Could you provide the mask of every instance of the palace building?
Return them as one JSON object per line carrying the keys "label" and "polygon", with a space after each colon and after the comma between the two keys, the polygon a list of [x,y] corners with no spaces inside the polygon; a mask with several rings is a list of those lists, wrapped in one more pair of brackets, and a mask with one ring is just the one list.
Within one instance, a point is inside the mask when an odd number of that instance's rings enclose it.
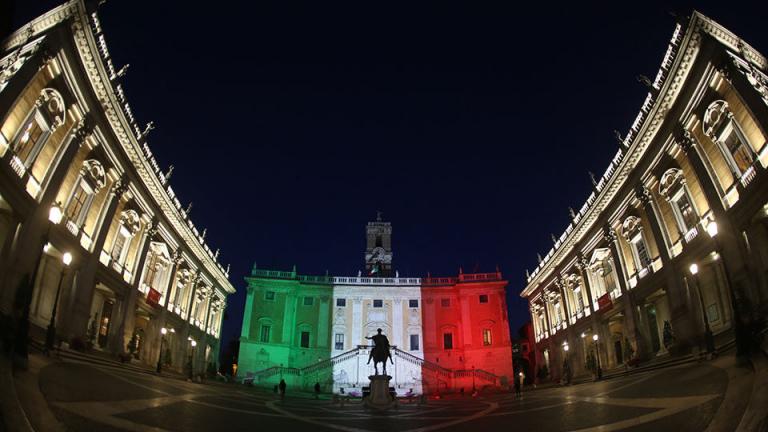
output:
{"label": "palace building", "polygon": [[326,391],[355,392],[368,385],[368,377],[374,373],[373,364],[367,364],[371,346],[365,337],[374,335],[379,327],[391,342],[394,366],[388,364],[388,374],[393,377],[391,383],[399,394],[450,391],[462,388],[500,387],[512,381],[512,355],[505,297],[506,282],[500,272],[480,274],[460,274],[456,277],[434,278],[401,277],[392,264],[392,225],[378,218],[366,226],[365,276],[306,276],[293,271],[278,271],[255,268],[246,280],[248,290],[241,336],[238,375],[252,378],[258,383],[271,386],[283,378],[295,385],[311,388],[318,381]]}
{"label": "palace building", "polygon": [[749,333],[768,310],[768,149],[768,60],[744,40],[696,11],[678,22],[659,71],[654,80],[642,78],[650,91],[634,123],[624,138],[604,175],[592,179],[593,189],[579,211],[570,210],[571,222],[531,274],[527,275],[527,285],[520,295],[529,301],[536,342],[536,364],[547,365],[554,379],[560,376],[566,360],[575,374],[586,373],[598,363],[606,370],[670,355],[706,353],[735,341],[740,353],[749,348]]}
{"label": "palace building", "polygon": [[165,365],[181,370],[191,361],[194,369],[202,370],[208,362],[217,362],[221,324],[227,296],[235,291],[228,279],[229,271],[218,262],[218,254],[205,243],[206,230],[200,231],[190,219],[191,206],[183,207],[169,183],[170,171],[162,172],[147,143],[152,124],[140,128],[134,117],[120,81],[126,69],[113,63],[98,17],[96,1],[71,0],[20,28],[3,42],[0,63],[0,274],[0,310],[5,325],[19,329],[28,321],[30,339],[47,340],[49,326],[55,329],[53,343],[61,341],[77,349],[92,349],[114,354],[129,353],[144,364],[156,364],[161,355]]}

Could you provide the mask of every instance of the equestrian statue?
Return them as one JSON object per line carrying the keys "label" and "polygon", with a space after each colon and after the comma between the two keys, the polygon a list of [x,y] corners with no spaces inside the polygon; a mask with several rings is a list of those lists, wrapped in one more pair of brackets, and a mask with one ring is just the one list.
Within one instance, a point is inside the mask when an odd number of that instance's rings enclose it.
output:
{"label": "equestrian statue", "polygon": [[391,356],[389,340],[382,332],[381,328],[377,328],[377,334],[370,337],[365,336],[365,338],[374,342],[374,346],[370,352],[367,364],[370,364],[372,359],[374,362],[375,375],[378,375],[378,369],[377,364],[382,362],[383,368],[383,374],[387,375],[386,366],[386,360],[388,359],[393,364],[394,364]]}

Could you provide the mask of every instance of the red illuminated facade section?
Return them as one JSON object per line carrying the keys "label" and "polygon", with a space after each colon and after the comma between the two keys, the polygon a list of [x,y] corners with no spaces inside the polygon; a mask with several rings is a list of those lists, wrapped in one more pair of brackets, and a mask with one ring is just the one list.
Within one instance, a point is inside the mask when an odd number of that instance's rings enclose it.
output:
{"label": "red illuminated facade section", "polygon": [[495,273],[469,274],[460,273],[458,277],[442,278],[423,278],[421,292],[423,305],[424,345],[425,364],[422,369],[422,380],[431,391],[464,388],[468,390],[489,385],[503,386],[511,382],[513,374],[512,345],[510,336],[505,293],[506,282],[500,272]]}

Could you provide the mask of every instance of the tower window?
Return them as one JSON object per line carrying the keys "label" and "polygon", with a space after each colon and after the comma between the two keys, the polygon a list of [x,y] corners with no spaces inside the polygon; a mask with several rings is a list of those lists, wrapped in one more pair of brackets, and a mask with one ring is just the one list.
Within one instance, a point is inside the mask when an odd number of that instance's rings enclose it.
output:
{"label": "tower window", "polygon": [[488,303],[488,295],[486,294],[483,294],[479,295],[479,303]]}
{"label": "tower window", "polygon": [[344,298],[337,298],[336,301],[336,306],[339,307],[346,307],[346,299]]}
{"label": "tower window", "polygon": [[306,306],[312,306],[314,303],[314,298],[312,297],[304,297],[303,300],[303,305]]}
{"label": "tower window", "polygon": [[376,308],[382,308],[383,306],[383,300],[382,300],[378,299],[380,300],[373,300],[373,307]]}
{"label": "tower window", "polygon": [[451,333],[444,333],[443,338],[444,345],[444,349],[453,349],[453,334]]}
{"label": "tower window", "polygon": [[419,304],[419,303],[418,299],[410,299],[409,302],[409,307],[412,308],[418,308]]}
{"label": "tower window", "polygon": [[484,346],[488,346],[492,345],[492,337],[491,330],[489,329],[483,329],[483,344]]}
{"label": "tower window", "polygon": [[419,349],[419,335],[417,334],[411,334],[410,337],[410,351],[418,351]]}
{"label": "tower window", "polygon": [[300,347],[305,348],[309,348],[310,340],[310,332],[306,331],[302,331],[300,337]]}
{"label": "tower window", "polygon": [[267,325],[262,325],[261,330],[260,338],[260,342],[265,343],[269,343],[270,339],[270,336],[271,326]]}
{"label": "tower window", "polygon": [[274,301],[275,299],[275,292],[273,291],[266,291],[265,294],[265,300],[270,301]]}
{"label": "tower window", "polygon": [[376,235],[375,243],[375,247],[382,247],[383,245],[382,236],[380,235]]}

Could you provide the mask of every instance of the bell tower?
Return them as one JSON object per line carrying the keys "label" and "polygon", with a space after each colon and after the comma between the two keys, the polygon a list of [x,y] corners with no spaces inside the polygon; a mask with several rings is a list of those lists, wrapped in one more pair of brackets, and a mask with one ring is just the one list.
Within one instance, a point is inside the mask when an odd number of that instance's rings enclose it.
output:
{"label": "bell tower", "polygon": [[392,250],[391,237],[392,231],[391,222],[382,222],[382,213],[378,210],[376,221],[368,223],[366,227],[366,240],[365,263],[366,274],[370,276],[379,277],[391,277],[393,273],[392,268]]}

